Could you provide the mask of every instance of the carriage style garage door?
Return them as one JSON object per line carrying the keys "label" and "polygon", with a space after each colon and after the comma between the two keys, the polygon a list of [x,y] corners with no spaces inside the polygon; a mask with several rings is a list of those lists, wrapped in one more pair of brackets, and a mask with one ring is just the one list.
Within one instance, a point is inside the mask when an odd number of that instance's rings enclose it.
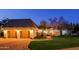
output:
{"label": "carriage style garage door", "polygon": [[[7,30],[8,38],[17,38],[18,37],[17,32],[16,30],[9,30],[8,32]],[[29,31],[25,30],[22,30],[18,33],[20,34],[20,38],[29,38]]]}
{"label": "carriage style garage door", "polygon": [[20,38],[29,38],[29,31],[25,30],[21,30],[23,31],[20,31]]}
{"label": "carriage style garage door", "polygon": [[17,38],[17,32],[14,30],[10,30],[6,33],[8,33],[8,38]]}

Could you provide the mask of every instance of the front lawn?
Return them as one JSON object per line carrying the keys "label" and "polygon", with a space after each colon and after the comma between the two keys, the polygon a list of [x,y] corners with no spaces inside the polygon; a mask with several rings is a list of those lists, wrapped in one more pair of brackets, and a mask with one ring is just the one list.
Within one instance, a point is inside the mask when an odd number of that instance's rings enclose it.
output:
{"label": "front lawn", "polygon": [[28,47],[32,50],[54,50],[68,48],[75,47],[79,47],[79,37],[76,37],[64,36],[61,37],[60,35],[59,37],[55,37],[51,40],[43,41],[32,41],[29,45]]}

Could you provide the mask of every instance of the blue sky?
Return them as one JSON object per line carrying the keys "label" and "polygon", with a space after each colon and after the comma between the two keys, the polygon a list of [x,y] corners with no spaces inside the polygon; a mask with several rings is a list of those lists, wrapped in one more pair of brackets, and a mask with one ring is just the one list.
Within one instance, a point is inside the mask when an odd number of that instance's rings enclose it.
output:
{"label": "blue sky", "polygon": [[8,18],[12,19],[15,18],[13,19],[22,18],[30,18],[37,24],[39,24],[41,20],[46,20],[47,22],[49,18],[58,17],[63,16],[65,19],[66,20],[70,22],[79,23],[79,10],[77,9],[0,9],[0,20],[5,19],[3,18]]}

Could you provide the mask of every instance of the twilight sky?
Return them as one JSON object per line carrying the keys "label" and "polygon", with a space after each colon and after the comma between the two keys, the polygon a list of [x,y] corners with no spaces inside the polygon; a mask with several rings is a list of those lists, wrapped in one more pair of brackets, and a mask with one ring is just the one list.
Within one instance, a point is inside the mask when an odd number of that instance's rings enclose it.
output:
{"label": "twilight sky", "polygon": [[63,16],[65,19],[66,20],[70,22],[79,23],[79,10],[77,9],[63,9],[65,10],[61,9],[0,9],[0,20],[4,19],[5,18],[15,19],[20,18],[30,18],[37,24],[39,24],[41,20],[46,20],[46,21],[50,18],[57,17],[57,18],[61,16]]}

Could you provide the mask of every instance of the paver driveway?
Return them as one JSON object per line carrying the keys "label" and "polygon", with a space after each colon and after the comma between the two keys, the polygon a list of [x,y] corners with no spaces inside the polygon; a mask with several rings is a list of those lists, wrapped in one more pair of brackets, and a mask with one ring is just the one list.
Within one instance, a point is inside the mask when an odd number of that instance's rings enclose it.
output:
{"label": "paver driveway", "polygon": [[31,41],[32,40],[28,38],[26,39],[20,39],[10,38],[4,39],[6,38],[0,38],[0,50],[28,50],[29,49],[28,46]]}

